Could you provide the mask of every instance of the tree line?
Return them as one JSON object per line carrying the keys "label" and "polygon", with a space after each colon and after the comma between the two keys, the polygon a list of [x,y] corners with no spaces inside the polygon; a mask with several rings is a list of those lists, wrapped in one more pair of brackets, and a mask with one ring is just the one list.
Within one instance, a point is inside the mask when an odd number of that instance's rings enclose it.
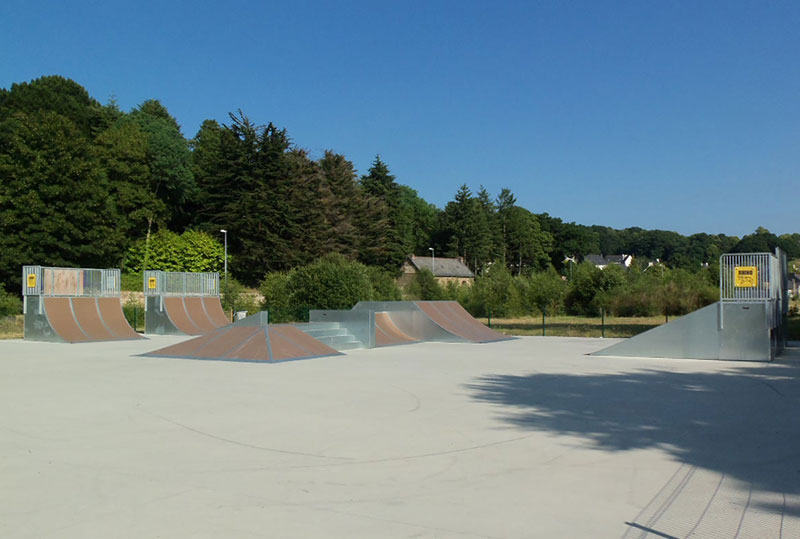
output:
{"label": "tree line", "polygon": [[[228,230],[231,272],[246,285],[257,285],[267,273],[302,267],[332,252],[351,260],[396,273],[408,254],[425,255],[432,246],[439,256],[461,256],[478,275],[493,267],[504,266],[512,277],[550,270],[563,273],[568,258],[579,261],[589,253],[632,254],[643,259],[658,259],[670,268],[698,269],[724,252],[766,251],[780,246],[792,257],[800,257],[800,233],[777,236],[762,228],[743,238],[702,233],[686,236],[668,231],[581,225],[520,207],[508,188],[493,196],[482,185],[475,191],[463,184],[443,209],[423,200],[415,190],[398,182],[379,155],[361,176],[345,155],[329,150],[316,157],[292,141],[286,128],[254,122],[240,110],[230,114],[227,121],[205,120],[193,138],[185,137],[177,121],[157,99],[150,99],[125,113],[113,99],[102,105],[77,82],[58,76],[48,76],[0,90],[0,281],[10,291],[19,292],[21,264],[121,268],[134,271],[164,263],[170,255],[191,247],[213,253],[211,270],[220,270],[219,229]],[[151,240],[158,237],[184,247],[151,252]],[[199,255],[187,257],[196,268]]]}

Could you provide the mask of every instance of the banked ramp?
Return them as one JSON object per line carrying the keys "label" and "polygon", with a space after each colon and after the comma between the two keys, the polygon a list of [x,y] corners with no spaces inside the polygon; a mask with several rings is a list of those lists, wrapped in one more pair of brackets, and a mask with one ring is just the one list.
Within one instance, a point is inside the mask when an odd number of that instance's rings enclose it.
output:
{"label": "banked ramp", "polygon": [[56,268],[37,266],[24,266],[23,271],[24,322],[24,339],[28,340],[77,343],[139,339],[143,338],[128,323],[122,311],[119,284],[119,269]]}
{"label": "banked ramp", "polygon": [[183,342],[144,354],[145,357],[162,357],[230,361],[271,363],[338,355],[343,354],[305,333],[296,326],[287,324],[269,325],[267,312],[261,312],[223,327],[215,329],[205,334]]}
{"label": "banked ramp", "polygon": [[201,273],[146,271],[144,275],[145,317],[145,333],[160,335],[203,335],[230,324],[222,308],[219,295],[219,273]]}
{"label": "banked ramp", "polygon": [[723,254],[720,260],[720,301],[697,310],[689,314],[593,353],[596,356],[608,356],[763,361],[770,361],[782,352],[785,342],[785,319],[787,311],[786,256],[779,248],[774,255],[768,253]]}

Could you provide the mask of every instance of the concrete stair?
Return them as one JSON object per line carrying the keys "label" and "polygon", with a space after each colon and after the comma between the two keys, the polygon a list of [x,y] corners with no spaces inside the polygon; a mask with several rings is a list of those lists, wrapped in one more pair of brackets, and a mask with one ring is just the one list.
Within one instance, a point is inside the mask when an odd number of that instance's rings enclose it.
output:
{"label": "concrete stair", "polygon": [[310,336],[339,351],[353,349],[364,348],[363,343],[355,338],[347,329],[342,327],[338,322],[314,322],[305,324],[299,324],[295,326]]}

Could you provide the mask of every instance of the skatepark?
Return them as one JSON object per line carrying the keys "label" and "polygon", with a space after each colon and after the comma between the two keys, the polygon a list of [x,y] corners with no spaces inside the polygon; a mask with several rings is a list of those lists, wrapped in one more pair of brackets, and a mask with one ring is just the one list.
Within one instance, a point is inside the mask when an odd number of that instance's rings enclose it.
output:
{"label": "skatepark", "polygon": [[143,340],[70,345],[20,341],[0,341],[0,421],[3,462],[0,533],[4,537],[535,537],[687,537],[780,537],[800,535],[800,418],[800,359],[789,350],[775,363],[598,357],[586,355],[618,340],[529,337],[489,344],[427,343],[351,351],[337,356],[272,364],[141,357],[142,353],[181,342],[187,337],[158,336]]}
{"label": "skatepark", "polygon": [[[730,302],[759,324],[738,324],[723,305],[715,306],[703,350],[730,350],[729,329],[762,352],[758,360],[645,357],[632,346],[645,346],[658,353],[669,342],[656,329],[631,339],[534,337],[508,338],[478,323],[454,302],[363,302],[345,311],[312,311],[308,324],[269,324],[266,312],[201,333],[168,334],[210,318],[218,301],[218,277],[176,277],[170,291],[153,282],[151,304],[166,334],[148,333],[145,338],[65,342],[63,325],[72,320],[74,335],[114,336],[113,316],[99,299],[116,300],[116,275],[93,270],[41,273],[34,272],[25,313],[40,324],[32,340],[0,341],[0,382],[2,479],[0,533],[4,537],[523,537],[800,537],[800,348],[780,346],[780,295],[736,292]],[[48,322],[57,338],[40,339]]]}

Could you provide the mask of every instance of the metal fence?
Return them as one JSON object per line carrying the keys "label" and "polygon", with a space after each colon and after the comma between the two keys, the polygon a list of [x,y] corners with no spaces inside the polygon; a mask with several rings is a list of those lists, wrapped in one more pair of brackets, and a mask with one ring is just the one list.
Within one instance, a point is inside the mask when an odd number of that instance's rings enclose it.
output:
{"label": "metal fence", "polygon": [[68,268],[33,266],[23,266],[22,284],[23,296],[63,296],[120,297],[120,269],[112,269]]}
{"label": "metal fence", "polygon": [[[722,305],[726,303],[763,303],[766,311],[769,329],[782,328],[788,308],[786,293],[788,275],[786,268],[786,255],[782,250],[776,249],[775,254],[761,253],[723,254],[720,258],[720,313],[722,313]],[[720,326],[724,323],[720,314]]]}
{"label": "metal fence", "polygon": [[744,254],[723,254],[720,258],[720,299],[724,302],[747,302],[773,300],[777,299],[780,293],[781,283],[778,258],[770,253],[748,253]]}
{"label": "metal fence", "polygon": [[170,295],[193,296],[220,296],[219,279],[219,274],[215,272],[198,273],[184,272],[169,272],[153,270],[143,272],[143,288],[145,296]]}

